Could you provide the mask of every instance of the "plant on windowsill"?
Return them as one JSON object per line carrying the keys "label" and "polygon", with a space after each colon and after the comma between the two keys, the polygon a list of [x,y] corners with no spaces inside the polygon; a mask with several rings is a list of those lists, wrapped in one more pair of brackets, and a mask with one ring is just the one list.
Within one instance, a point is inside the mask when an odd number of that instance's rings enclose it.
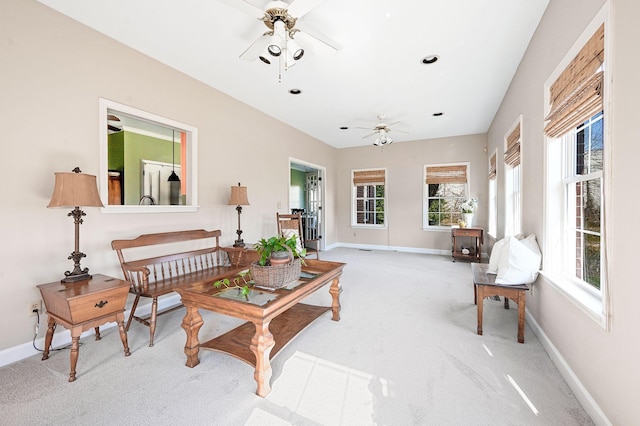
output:
{"label": "plant on windowsill", "polygon": [[474,212],[477,207],[477,199],[473,198],[464,201],[461,205],[462,215],[463,219],[459,221],[460,227],[472,226]]}

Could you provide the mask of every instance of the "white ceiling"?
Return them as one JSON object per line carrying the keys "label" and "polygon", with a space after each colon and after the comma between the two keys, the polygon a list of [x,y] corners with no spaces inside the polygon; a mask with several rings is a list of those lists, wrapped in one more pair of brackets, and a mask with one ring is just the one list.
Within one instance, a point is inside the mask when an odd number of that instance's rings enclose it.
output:
{"label": "white ceiling", "polygon": [[[320,4],[298,20],[296,28],[323,35],[340,47],[337,53],[328,52],[314,44],[305,44],[305,56],[294,66],[283,72],[282,82],[278,82],[278,66],[239,59],[240,54],[267,30],[263,23],[242,9],[244,0],[38,0],[44,4],[94,29],[231,96],[334,147],[341,148],[372,144],[373,138],[362,138],[372,132],[354,127],[374,128],[380,114],[385,114],[387,123],[399,121],[389,134],[395,142],[480,133],[487,131],[549,0],[292,0],[298,3]],[[422,57],[438,55],[439,61],[431,65],[422,65]],[[268,0],[245,0],[262,10]],[[302,90],[298,96],[288,93],[293,88]],[[350,130],[340,130],[340,126],[350,126]],[[432,115],[438,112],[444,113],[439,118]]]}

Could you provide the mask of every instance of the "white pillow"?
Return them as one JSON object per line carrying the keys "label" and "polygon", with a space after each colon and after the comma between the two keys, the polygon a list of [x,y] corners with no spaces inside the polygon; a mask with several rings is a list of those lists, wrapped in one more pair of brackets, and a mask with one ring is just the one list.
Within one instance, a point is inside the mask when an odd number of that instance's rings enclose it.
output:
{"label": "white pillow", "polygon": [[296,237],[296,250],[299,254],[303,249],[300,237],[298,231],[294,229],[284,229],[282,233],[287,239],[291,238],[291,236],[295,235]]}
{"label": "white pillow", "polygon": [[529,284],[534,282],[537,276],[541,260],[541,254],[537,253],[522,242],[515,238],[508,238],[501,250],[497,276],[495,282],[499,284],[508,285]]}
{"label": "white pillow", "polygon": [[493,274],[497,274],[501,250],[505,243],[506,239],[502,239],[495,242],[492,248],[489,261],[489,265],[487,271],[487,273]]}

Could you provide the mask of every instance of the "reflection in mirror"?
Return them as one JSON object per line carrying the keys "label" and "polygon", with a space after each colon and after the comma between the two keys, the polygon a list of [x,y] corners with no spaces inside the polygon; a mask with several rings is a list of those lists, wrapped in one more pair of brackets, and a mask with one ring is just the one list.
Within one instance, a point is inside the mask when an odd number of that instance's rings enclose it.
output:
{"label": "reflection in mirror", "polygon": [[108,212],[194,211],[197,207],[195,156],[197,144],[197,129],[185,124],[110,101],[100,99],[101,155],[100,194]]}

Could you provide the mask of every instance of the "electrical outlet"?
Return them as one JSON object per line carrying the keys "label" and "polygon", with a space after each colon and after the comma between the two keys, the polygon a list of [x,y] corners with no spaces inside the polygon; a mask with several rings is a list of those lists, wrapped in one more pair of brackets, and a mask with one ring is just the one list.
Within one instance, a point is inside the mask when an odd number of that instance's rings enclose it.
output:
{"label": "electrical outlet", "polygon": [[36,310],[41,314],[42,314],[42,304],[41,300],[34,300],[29,303],[29,316],[36,316],[36,313],[33,311]]}

